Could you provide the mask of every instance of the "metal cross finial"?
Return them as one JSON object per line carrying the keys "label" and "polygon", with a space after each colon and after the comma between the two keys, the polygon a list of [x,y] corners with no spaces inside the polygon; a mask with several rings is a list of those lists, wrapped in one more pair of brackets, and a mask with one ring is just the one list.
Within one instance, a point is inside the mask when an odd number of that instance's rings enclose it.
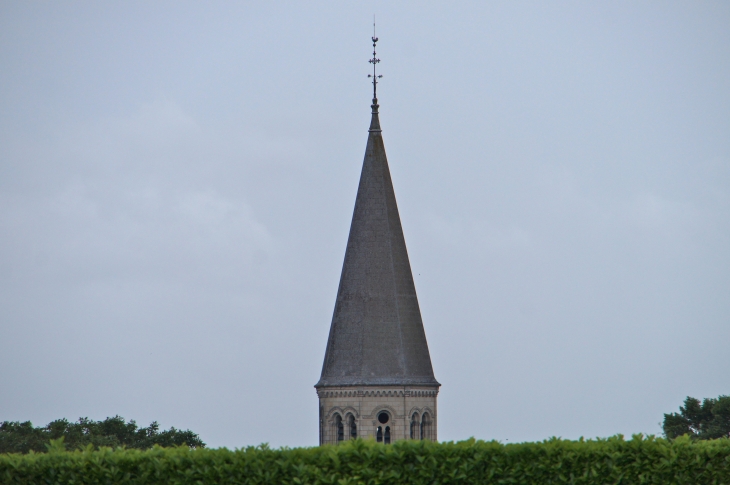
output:
{"label": "metal cross finial", "polygon": [[368,61],[373,65],[373,74],[368,74],[368,77],[374,79],[372,80],[373,86],[373,105],[377,105],[377,89],[378,79],[382,78],[382,75],[376,75],[376,64],[381,61],[376,56],[376,52],[375,50],[378,39],[375,35],[375,22],[373,25],[374,29],[374,33],[372,38],[373,44],[373,58]]}

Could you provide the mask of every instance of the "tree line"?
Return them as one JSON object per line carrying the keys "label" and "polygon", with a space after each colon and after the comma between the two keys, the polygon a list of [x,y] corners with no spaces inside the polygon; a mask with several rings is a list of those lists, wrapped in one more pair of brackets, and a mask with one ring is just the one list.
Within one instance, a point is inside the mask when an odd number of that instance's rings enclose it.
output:
{"label": "tree line", "polygon": [[720,396],[716,398],[706,398],[702,401],[688,396],[684,402],[684,406],[680,406],[680,413],[664,414],[663,430],[666,437],[672,439],[685,435],[689,436],[693,439],[704,440],[722,438],[730,438],[730,396]]}
{"label": "tree line", "polygon": [[179,430],[173,427],[168,430],[160,431],[159,424],[155,421],[147,427],[139,428],[134,420],[127,422],[119,415],[112,417],[108,417],[103,421],[95,421],[88,418],[81,418],[76,422],[60,419],[50,422],[46,426],[34,427],[30,421],[22,422],[3,421],[0,425],[0,453],[13,453],[44,452],[50,448],[52,439],[57,447],[60,442],[68,450],[88,448],[90,445],[94,450],[101,447],[147,449],[157,445],[165,447],[186,446],[193,448],[204,448],[205,444],[196,433],[190,430]]}
{"label": "tree line", "polygon": [[[114,448],[149,449],[156,445],[164,447],[187,446],[191,448],[205,448],[205,444],[196,433],[190,430],[179,430],[173,427],[168,430],[161,430],[156,420],[146,427],[139,428],[134,420],[127,422],[119,415],[100,421],[96,421],[81,417],[77,422],[70,422],[65,419],[59,419],[40,427],[34,427],[31,422],[3,421],[0,425],[0,453],[13,453],[44,452],[53,447],[61,446],[70,450],[76,449],[108,447]],[[705,440],[721,438],[730,438],[730,396],[722,396],[700,400],[688,396],[680,408],[680,412],[664,414],[663,429],[666,438],[671,439],[686,435],[695,440]]]}

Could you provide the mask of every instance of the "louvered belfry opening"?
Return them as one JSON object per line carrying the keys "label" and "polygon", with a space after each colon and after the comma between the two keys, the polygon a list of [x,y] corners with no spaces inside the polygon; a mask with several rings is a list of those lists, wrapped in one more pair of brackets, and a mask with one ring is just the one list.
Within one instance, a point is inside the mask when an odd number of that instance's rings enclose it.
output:
{"label": "louvered belfry opening", "polygon": [[357,424],[355,418],[352,414],[348,414],[347,418],[350,435],[349,438],[352,439],[357,439]]}
{"label": "louvered belfry opening", "polygon": [[[352,413],[358,422],[357,436],[384,442],[411,438],[411,418],[415,409],[421,417],[424,411],[430,412],[434,430],[436,421],[436,400],[440,384],[435,379],[387,158],[380,124],[378,103],[376,97],[372,103],[371,120],[365,153],[323,365],[319,382],[315,385],[324,411],[320,419],[321,443],[332,443],[337,441],[326,432],[335,413]],[[377,421],[377,412],[389,409],[390,420],[387,426]]]}
{"label": "louvered belfry opening", "polygon": [[410,438],[413,440],[420,439],[420,422],[419,413],[415,412],[412,416],[410,424]]}

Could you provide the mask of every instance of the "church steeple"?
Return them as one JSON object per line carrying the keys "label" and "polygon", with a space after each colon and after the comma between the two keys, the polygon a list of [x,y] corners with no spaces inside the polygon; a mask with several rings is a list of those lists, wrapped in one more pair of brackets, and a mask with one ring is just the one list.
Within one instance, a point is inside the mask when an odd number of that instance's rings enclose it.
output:
{"label": "church steeple", "polygon": [[384,145],[378,110],[377,84],[382,75],[376,75],[375,66],[381,61],[376,57],[375,48],[378,38],[373,36],[373,58],[369,60],[373,67],[373,94],[372,115],[365,154],[342,272],[320,381],[317,386],[359,385],[366,384],[423,384],[438,385],[434,376],[409,260]]}
{"label": "church steeple", "polygon": [[[434,376],[411,269],[380,127],[377,97],[377,75],[373,70],[373,91],[372,116],[361,175],[321,377],[316,386],[391,384],[396,385],[419,384],[438,385]],[[374,51],[370,62],[374,66],[379,62]],[[372,37],[374,49],[378,39]]]}
{"label": "church steeple", "polygon": [[382,136],[378,113],[377,84],[382,75],[376,75],[375,66],[380,62],[375,53],[377,38],[373,34],[373,75],[373,95],[371,119],[363,165],[320,380],[315,386],[319,399],[320,444],[336,444],[344,440],[360,437],[374,439],[385,444],[404,439],[437,440],[437,397],[440,385],[434,376]]}

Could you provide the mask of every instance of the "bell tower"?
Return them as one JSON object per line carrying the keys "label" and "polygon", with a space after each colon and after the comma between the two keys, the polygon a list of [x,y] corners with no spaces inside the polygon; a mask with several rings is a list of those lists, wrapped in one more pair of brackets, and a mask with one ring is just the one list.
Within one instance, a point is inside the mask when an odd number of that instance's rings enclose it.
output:
{"label": "bell tower", "polygon": [[375,49],[378,38],[373,36],[373,58],[368,62],[373,63],[371,119],[365,154],[343,266],[320,379],[315,386],[319,400],[319,444],[336,444],[352,438],[369,438],[387,444],[406,439],[437,440],[437,397],[440,385],[435,379],[391,178],[380,125],[377,86],[382,75],[376,75],[376,66],[380,61],[376,56]]}

